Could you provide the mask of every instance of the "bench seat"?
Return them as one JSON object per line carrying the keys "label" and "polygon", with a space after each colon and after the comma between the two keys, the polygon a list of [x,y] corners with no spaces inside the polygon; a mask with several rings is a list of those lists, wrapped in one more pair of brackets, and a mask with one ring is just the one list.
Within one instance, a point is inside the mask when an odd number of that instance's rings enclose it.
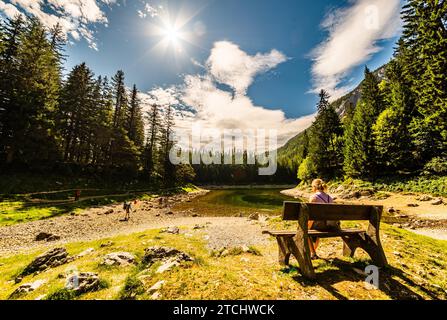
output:
{"label": "bench seat", "polygon": [[[340,237],[353,235],[358,234],[365,234],[366,232],[365,230],[355,229],[340,229],[342,230],[332,231],[325,231],[309,230],[307,234],[311,237],[326,238]],[[266,230],[261,233],[270,235],[274,237],[292,237],[296,236],[297,232],[295,231],[274,231]]]}

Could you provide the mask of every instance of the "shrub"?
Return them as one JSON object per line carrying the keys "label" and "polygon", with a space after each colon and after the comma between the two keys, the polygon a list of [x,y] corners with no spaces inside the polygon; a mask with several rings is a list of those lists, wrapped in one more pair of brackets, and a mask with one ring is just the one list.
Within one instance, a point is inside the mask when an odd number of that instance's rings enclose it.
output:
{"label": "shrub", "polygon": [[298,179],[305,182],[310,182],[314,176],[314,173],[315,169],[313,164],[310,158],[308,157],[303,161],[299,167],[298,172]]}
{"label": "shrub", "polygon": [[427,163],[424,167],[423,173],[426,175],[447,175],[447,158],[438,157],[434,157],[431,161]]}

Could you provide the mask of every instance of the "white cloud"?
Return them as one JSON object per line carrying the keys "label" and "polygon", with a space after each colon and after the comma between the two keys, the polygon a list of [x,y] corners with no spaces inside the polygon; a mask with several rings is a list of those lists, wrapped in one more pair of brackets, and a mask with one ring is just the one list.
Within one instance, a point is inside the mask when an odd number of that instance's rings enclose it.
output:
{"label": "white cloud", "polygon": [[[148,93],[153,97],[151,102],[157,102],[162,105],[169,102],[179,103],[190,107],[193,109],[177,116],[177,127],[183,129],[189,128],[193,125],[208,129],[239,129],[244,130],[251,129],[278,130],[278,145],[283,145],[292,137],[309,127],[314,119],[314,115],[295,119],[288,119],[282,109],[272,110],[254,104],[252,100],[246,95],[246,91],[253,82],[256,75],[271,69],[280,63],[286,61],[285,55],[275,50],[268,54],[259,53],[254,56],[249,56],[237,46],[230,42],[217,42],[212,50],[206,65],[204,74],[198,75],[185,75],[183,85],[166,89],[157,88]],[[230,90],[225,90],[218,87],[219,83],[231,86],[237,94]]]}
{"label": "white cloud", "polygon": [[351,0],[350,6],[346,8],[337,10],[329,14],[323,22],[321,26],[329,32],[328,38],[315,49],[312,55],[314,62],[312,69],[314,80],[314,91],[317,92],[322,89],[328,90],[335,99],[348,91],[348,87],[340,87],[341,82],[353,68],[369,60],[371,56],[381,50],[378,41],[395,37],[399,34],[401,25],[400,14],[401,4],[400,0]]}
{"label": "white cloud", "polygon": [[7,17],[11,17],[11,18],[21,14],[21,12],[13,5],[9,3],[5,3],[4,1],[0,0],[0,11],[4,12],[4,13]]}
{"label": "white cloud", "polygon": [[163,9],[163,6],[159,5],[161,6],[156,7],[148,3],[146,3],[145,2],[144,7],[142,10],[138,10],[137,12],[139,16],[139,17],[143,19],[147,17],[154,18],[160,15],[160,13]]}
{"label": "white cloud", "polygon": [[228,85],[234,89],[237,94],[245,94],[248,88],[252,83],[256,75],[267,71],[286,61],[288,57],[276,50],[272,50],[270,53],[264,54],[259,53],[254,56],[250,56],[236,45],[227,41],[221,41],[215,43],[210,56],[207,61],[207,66],[211,75],[219,82]]}
{"label": "white cloud", "polygon": [[25,13],[36,17],[47,27],[52,27],[58,23],[60,24],[64,33],[71,36],[75,40],[79,40],[83,38],[87,41],[90,47],[97,50],[97,46],[95,40],[94,33],[90,26],[97,24],[107,25],[108,21],[107,17],[103,10],[103,6],[109,6],[115,4],[118,0],[10,0],[11,3],[7,4],[0,0],[0,10],[8,17],[12,18],[18,13]]}

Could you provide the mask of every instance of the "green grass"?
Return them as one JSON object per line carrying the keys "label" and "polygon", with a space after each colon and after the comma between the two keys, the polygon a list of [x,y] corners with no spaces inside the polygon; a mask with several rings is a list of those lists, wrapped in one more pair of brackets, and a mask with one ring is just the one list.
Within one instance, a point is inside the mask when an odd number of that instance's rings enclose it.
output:
{"label": "green grass", "polygon": [[[380,272],[380,290],[366,290],[364,283],[365,277],[355,272],[353,268],[363,270],[369,263],[368,257],[362,252],[357,253],[356,259],[345,258],[341,256],[341,240],[324,239],[319,250],[323,252],[335,252],[333,259],[314,261],[317,274],[317,281],[309,281],[302,277],[294,260],[292,268],[284,269],[277,264],[277,250],[276,243],[272,238],[268,245],[253,247],[253,253],[236,252],[224,257],[214,257],[203,239],[206,232],[189,230],[194,236],[159,234],[159,230],[150,230],[145,232],[88,242],[67,244],[66,248],[72,256],[90,248],[96,249],[93,253],[65,265],[38,274],[25,277],[21,283],[33,282],[37,280],[48,280],[45,284],[34,292],[26,294],[17,298],[31,300],[44,295],[46,299],[131,299],[135,300],[152,299],[148,289],[160,280],[164,280],[165,284],[160,291],[163,299],[305,299],[406,299],[418,297],[425,299],[447,299],[447,242],[435,240],[385,225],[382,234],[383,242],[390,266]],[[156,245],[174,247],[187,253],[195,258],[195,262],[190,262],[162,274],[155,273],[158,263],[148,268],[141,263],[145,248]],[[19,285],[14,283],[15,276],[40,253],[45,250],[38,250],[29,253],[0,258],[0,299],[8,299],[10,295]],[[105,284],[99,291],[83,294],[78,296],[64,289],[65,279],[62,275],[73,269],[83,272],[96,272]],[[126,251],[136,255],[138,264],[133,266],[104,268],[100,266],[101,259],[106,254],[119,251]],[[273,219],[271,227],[285,228],[284,223]],[[111,240],[114,244],[110,247],[101,248],[101,244]],[[297,226],[287,225],[292,229]]]}

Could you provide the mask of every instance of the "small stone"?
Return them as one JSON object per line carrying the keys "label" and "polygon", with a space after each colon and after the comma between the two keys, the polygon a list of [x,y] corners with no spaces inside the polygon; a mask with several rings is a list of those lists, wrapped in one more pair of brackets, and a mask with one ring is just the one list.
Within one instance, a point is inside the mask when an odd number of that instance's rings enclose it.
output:
{"label": "small stone", "polygon": [[415,199],[422,202],[427,202],[432,200],[433,198],[427,195],[422,195],[424,196],[421,196]]}
{"label": "small stone", "polygon": [[366,189],[368,190],[364,190],[360,191],[360,196],[365,197],[369,197],[373,195],[374,193],[374,191],[372,190]]}
{"label": "small stone", "polygon": [[162,295],[161,297],[161,293],[157,292],[155,292],[151,297],[152,300],[157,300],[161,299]]}
{"label": "small stone", "polygon": [[153,294],[161,289],[166,282],[167,281],[162,280],[158,282],[150,288],[149,288],[147,292],[150,294]]}
{"label": "small stone", "polygon": [[100,245],[101,248],[110,247],[114,245],[115,244],[111,241],[107,241],[109,242],[103,243]]}
{"label": "small stone", "polygon": [[169,260],[163,264],[157,269],[156,273],[163,273],[170,270],[174,267],[179,265],[179,262],[178,262],[174,260]]}
{"label": "small stone", "polygon": [[193,231],[194,230],[204,229],[206,227],[201,225],[196,225],[193,227]]}
{"label": "small stone", "polygon": [[112,253],[108,254],[104,257],[102,262],[101,265],[112,266],[127,266],[135,263],[135,256],[127,252],[115,252],[117,253]]}
{"label": "small stone", "polygon": [[391,206],[388,210],[388,213],[392,214],[396,212],[396,210],[392,207]]}
{"label": "small stone", "polygon": [[420,207],[418,206],[420,205],[411,203],[406,205],[409,207]]}
{"label": "small stone", "polygon": [[230,253],[231,252],[227,249],[224,250],[220,253],[220,257],[225,257],[229,255]]}
{"label": "small stone", "polygon": [[400,252],[396,251],[394,251],[393,254],[394,255],[400,258],[402,258],[402,254]]}
{"label": "small stone", "polygon": [[253,213],[249,215],[249,220],[259,220],[259,213]]}
{"label": "small stone", "polygon": [[200,216],[196,213],[192,214],[192,217],[198,217]]}
{"label": "small stone", "polygon": [[430,204],[434,206],[442,205],[443,203],[443,199],[440,198],[435,201]]}
{"label": "small stone", "polygon": [[114,211],[115,210],[111,209],[103,213],[106,215],[109,215],[114,213]]}
{"label": "small stone", "polygon": [[150,247],[145,250],[145,254],[143,258],[143,263],[151,265],[158,261],[166,262],[173,261],[181,262],[188,261],[193,261],[193,259],[187,254],[176,249],[167,247]]}
{"label": "small stone", "polygon": [[180,229],[177,227],[169,227],[167,228],[162,230],[161,233],[163,233],[176,234],[176,235],[180,233]]}
{"label": "small stone", "polygon": [[93,253],[95,251],[94,248],[89,248],[85,250],[77,255],[76,258],[80,258]]}

